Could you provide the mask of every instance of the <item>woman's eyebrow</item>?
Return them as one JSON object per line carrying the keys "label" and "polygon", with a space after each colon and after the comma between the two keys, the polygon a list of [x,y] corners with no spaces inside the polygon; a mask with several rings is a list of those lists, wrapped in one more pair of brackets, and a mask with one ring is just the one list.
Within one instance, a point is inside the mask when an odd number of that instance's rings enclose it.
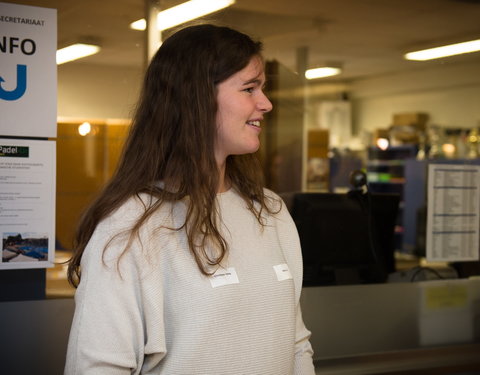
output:
{"label": "woman's eyebrow", "polygon": [[260,84],[260,80],[255,78],[256,79],[253,79],[243,82],[243,86],[249,85],[253,84],[258,85]]}
{"label": "woman's eyebrow", "polygon": [[243,86],[250,85],[250,84],[261,85],[263,84],[263,81],[257,77],[256,76],[255,78],[248,80],[243,83]]}

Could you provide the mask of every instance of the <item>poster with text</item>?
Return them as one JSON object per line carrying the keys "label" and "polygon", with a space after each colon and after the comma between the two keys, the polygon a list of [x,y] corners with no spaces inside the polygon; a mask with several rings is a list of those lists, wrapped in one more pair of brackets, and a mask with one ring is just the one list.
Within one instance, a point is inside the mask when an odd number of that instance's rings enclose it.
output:
{"label": "poster with text", "polygon": [[57,37],[57,13],[55,9],[27,6],[0,2],[0,136],[35,137],[56,137],[57,115],[57,74],[56,59]]}
{"label": "poster with text", "polygon": [[2,238],[2,258],[0,264],[0,269],[41,268],[52,267],[54,262],[55,240],[55,193],[56,145],[55,141],[43,141],[4,139],[0,138],[0,234]]}
{"label": "poster with text", "polygon": [[479,239],[480,222],[479,218],[480,210],[480,166],[470,165],[430,164],[428,172],[428,195],[426,256],[428,261],[436,262],[447,262],[470,261],[478,260],[480,256],[479,249],[480,244]]}

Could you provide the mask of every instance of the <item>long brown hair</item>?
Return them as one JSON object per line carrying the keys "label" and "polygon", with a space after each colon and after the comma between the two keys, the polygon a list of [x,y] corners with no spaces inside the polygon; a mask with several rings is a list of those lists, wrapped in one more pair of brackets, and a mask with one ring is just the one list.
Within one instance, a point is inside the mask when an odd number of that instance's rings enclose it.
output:
{"label": "long brown hair", "polygon": [[[215,115],[217,111],[216,86],[235,73],[247,66],[252,57],[261,55],[261,43],[252,40],[249,36],[229,28],[211,25],[196,25],[181,30],[166,39],[153,58],[146,73],[141,94],[125,146],[115,174],[81,219],[75,236],[74,253],[68,268],[68,279],[72,285],[77,286],[80,278],[80,264],[83,253],[97,225],[132,196],[146,193],[154,197],[130,232],[130,244],[133,237],[138,235],[141,225],[165,202],[175,202],[188,197],[189,204],[185,222],[182,227],[170,229],[186,231],[189,247],[202,273],[209,274],[209,266],[219,264],[229,248],[217,228],[215,199],[219,180],[219,171],[213,154],[216,131]],[[261,225],[261,211],[273,212],[263,192],[263,179],[259,163],[255,155],[232,155],[227,158],[226,177],[244,199]],[[211,242],[219,250],[214,257],[206,252],[206,240]],[[165,186],[174,189],[160,188],[159,181]]]}

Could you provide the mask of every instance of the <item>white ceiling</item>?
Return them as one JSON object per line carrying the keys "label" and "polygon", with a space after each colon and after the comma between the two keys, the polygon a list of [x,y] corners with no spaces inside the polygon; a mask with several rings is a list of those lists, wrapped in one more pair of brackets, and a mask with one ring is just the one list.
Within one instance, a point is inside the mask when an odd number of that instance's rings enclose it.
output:
{"label": "white ceiling", "polygon": [[[446,43],[480,38],[480,0],[237,0],[233,6],[210,17],[212,21],[230,25],[261,39],[265,45],[266,59],[276,59],[293,70],[296,69],[298,47],[307,47],[308,61],[311,66],[328,61],[341,63],[345,69],[343,75],[329,80],[350,80],[404,70],[422,68],[442,64],[454,64],[460,62],[480,62],[480,52],[429,62],[412,62],[403,60],[402,54],[418,47],[430,47]],[[139,0],[19,0],[10,2],[58,9],[58,43],[60,48],[75,41],[87,39],[97,40],[103,48],[99,54],[80,60],[75,64],[98,64],[142,67],[144,60],[144,33],[129,29],[129,23],[144,16],[145,1]],[[167,8],[183,1],[179,0],[160,0],[160,7]]]}

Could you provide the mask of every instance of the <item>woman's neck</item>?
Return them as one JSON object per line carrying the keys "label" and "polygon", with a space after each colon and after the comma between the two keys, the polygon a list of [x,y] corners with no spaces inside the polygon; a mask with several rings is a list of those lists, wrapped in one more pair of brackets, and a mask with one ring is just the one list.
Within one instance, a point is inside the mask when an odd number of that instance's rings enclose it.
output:
{"label": "woman's neck", "polygon": [[221,163],[223,164],[219,164],[219,181],[218,186],[217,193],[222,193],[230,189],[231,184],[230,183],[225,177],[226,166],[226,162]]}

